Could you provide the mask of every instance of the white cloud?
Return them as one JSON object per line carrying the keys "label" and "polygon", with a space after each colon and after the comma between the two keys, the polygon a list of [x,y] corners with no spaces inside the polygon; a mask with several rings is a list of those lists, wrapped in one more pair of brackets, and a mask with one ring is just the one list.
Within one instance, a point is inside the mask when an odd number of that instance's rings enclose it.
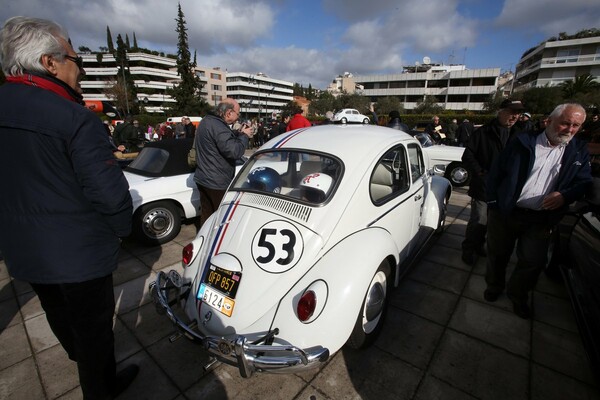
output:
{"label": "white cloud", "polygon": [[572,0],[568,1],[556,0],[506,0],[500,16],[495,20],[498,27],[522,29],[538,30],[549,36],[556,36],[559,32],[574,33],[587,28],[596,28],[600,26],[600,7],[597,0]]}

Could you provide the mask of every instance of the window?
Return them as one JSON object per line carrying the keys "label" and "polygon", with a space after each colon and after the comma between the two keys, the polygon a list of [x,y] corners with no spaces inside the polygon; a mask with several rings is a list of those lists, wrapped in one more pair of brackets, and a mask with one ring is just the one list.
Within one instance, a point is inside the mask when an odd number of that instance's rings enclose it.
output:
{"label": "window", "polygon": [[404,81],[391,81],[389,87],[392,88],[405,88],[406,86],[406,82]]}
{"label": "window", "polygon": [[557,58],[556,63],[565,63],[576,62],[578,61],[578,57],[580,54],[580,50],[579,48],[575,48],[573,49],[568,49],[558,50],[557,53]]}
{"label": "window", "polygon": [[424,88],[425,86],[426,81],[424,80],[416,80],[414,81],[407,81],[407,88]]}
{"label": "window", "polygon": [[306,152],[274,150],[252,157],[245,166],[232,186],[234,190],[247,191],[270,196],[282,197],[286,199],[305,203],[314,206],[324,203],[333,195],[342,175],[342,162],[331,156]]}
{"label": "window", "polygon": [[210,75],[211,79],[220,80],[221,80],[221,74],[214,73],[210,73],[212,74]]}
{"label": "window", "polygon": [[429,82],[428,80],[427,86],[431,88],[443,88],[447,87],[448,83],[448,81],[446,80],[430,80]]}
{"label": "window", "polygon": [[418,145],[414,144],[410,144],[408,147],[408,154],[410,162],[410,166],[412,182],[415,183],[425,172],[424,162],[421,149]]}
{"label": "window", "polygon": [[371,176],[370,183],[370,192],[371,198],[375,204],[382,204],[387,201],[408,190],[409,184],[406,151],[403,146],[397,146],[385,154],[376,165]]}
{"label": "window", "polygon": [[215,91],[220,91],[221,89],[221,85],[213,85],[215,84],[211,85],[212,90]]}
{"label": "window", "polygon": [[470,85],[470,79],[466,78],[463,78],[459,79],[451,79],[450,82],[450,87],[469,87]]}
{"label": "window", "polygon": [[494,86],[496,83],[496,77],[481,77],[479,78],[473,78],[473,81],[472,86]]}

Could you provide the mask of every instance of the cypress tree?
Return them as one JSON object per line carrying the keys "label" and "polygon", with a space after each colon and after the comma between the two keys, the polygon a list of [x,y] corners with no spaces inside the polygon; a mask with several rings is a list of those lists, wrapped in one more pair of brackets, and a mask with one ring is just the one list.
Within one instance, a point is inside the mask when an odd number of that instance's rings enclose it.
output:
{"label": "cypress tree", "polygon": [[181,80],[179,85],[168,91],[176,101],[176,104],[172,106],[171,112],[175,115],[196,115],[203,114],[209,107],[205,100],[201,97],[200,92],[202,84],[199,78],[195,73],[195,57],[193,63],[189,49],[187,31],[185,17],[180,4],[178,4],[178,15],[176,19],[177,25],[176,30],[178,36],[177,71]]}
{"label": "cypress tree", "polygon": [[111,33],[108,25],[107,27],[107,44],[109,53],[114,54],[115,50]]}

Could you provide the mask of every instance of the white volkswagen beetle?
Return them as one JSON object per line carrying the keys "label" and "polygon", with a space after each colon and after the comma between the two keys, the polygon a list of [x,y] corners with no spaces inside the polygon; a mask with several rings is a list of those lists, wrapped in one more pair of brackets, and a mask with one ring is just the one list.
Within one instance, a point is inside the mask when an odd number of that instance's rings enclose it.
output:
{"label": "white volkswagen beetle", "polygon": [[244,378],[256,371],[290,373],[320,365],[346,343],[353,348],[365,347],[373,341],[382,326],[388,296],[432,234],[444,226],[447,202],[451,193],[450,182],[430,171],[418,140],[390,128],[365,125],[328,125],[295,130],[274,138],[259,149],[236,176],[218,209],[202,227],[196,239],[183,250],[183,271],[160,272],[150,288],[159,311],[163,311],[188,338],[198,342],[218,360],[236,366]]}

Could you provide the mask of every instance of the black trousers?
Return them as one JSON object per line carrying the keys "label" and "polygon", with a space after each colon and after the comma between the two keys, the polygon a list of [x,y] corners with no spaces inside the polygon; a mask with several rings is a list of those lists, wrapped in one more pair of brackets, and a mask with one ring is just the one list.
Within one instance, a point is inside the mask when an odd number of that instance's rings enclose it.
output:
{"label": "black trousers", "polygon": [[207,188],[198,184],[199,192],[200,190],[201,212],[201,223],[203,224],[217,209],[226,192],[226,189],[220,190]]}
{"label": "black trousers", "polygon": [[31,284],[39,298],[49,324],[52,330],[67,353],[70,359],[77,362],[81,388],[85,399],[111,399],[115,383],[116,367],[114,351],[113,316],[115,308],[112,274],[104,277],[78,283],[54,284]]}

